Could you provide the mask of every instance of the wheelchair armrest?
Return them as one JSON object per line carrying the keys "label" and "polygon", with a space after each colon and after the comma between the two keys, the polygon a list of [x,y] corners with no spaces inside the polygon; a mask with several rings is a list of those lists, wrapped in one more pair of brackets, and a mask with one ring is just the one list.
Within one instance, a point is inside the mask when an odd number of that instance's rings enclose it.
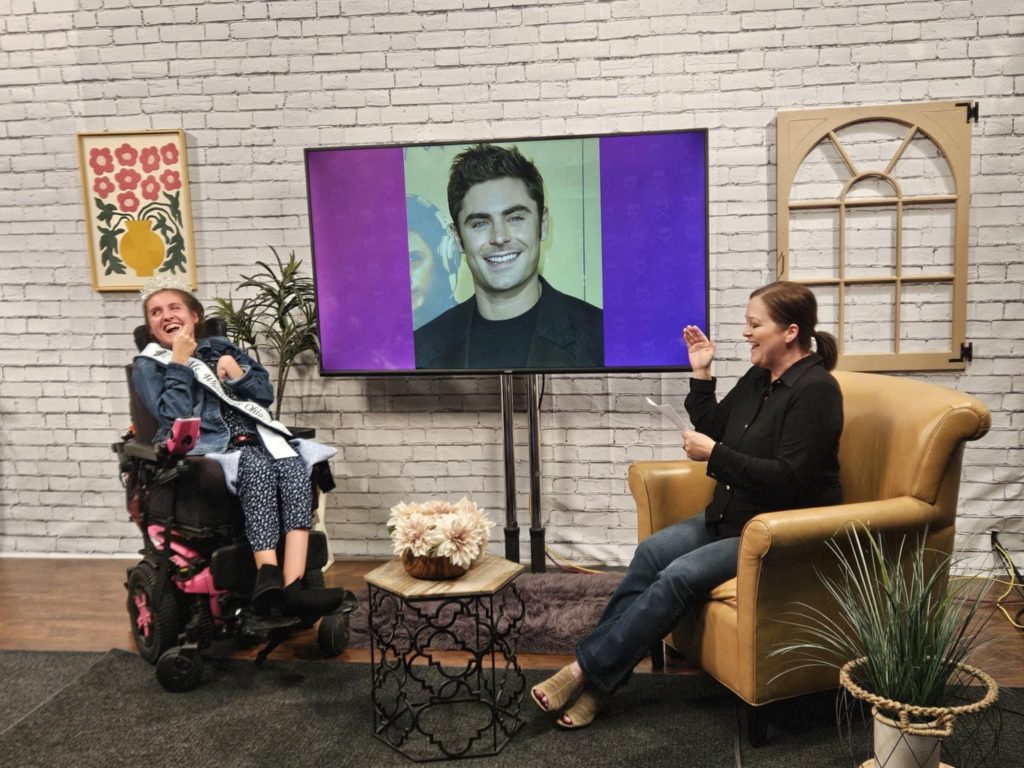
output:
{"label": "wheelchair armrest", "polygon": [[129,440],[122,444],[122,451],[130,457],[149,462],[155,463],[159,461],[161,457],[161,453],[158,446],[151,444]]}
{"label": "wheelchair armrest", "polygon": [[192,472],[192,465],[182,457],[169,452],[164,443],[158,444],[151,444],[130,440],[123,443],[120,453],[125,456],[144,462],[151,465],[152,480],[161,485],[171,482],[180,477],[189,476]]}

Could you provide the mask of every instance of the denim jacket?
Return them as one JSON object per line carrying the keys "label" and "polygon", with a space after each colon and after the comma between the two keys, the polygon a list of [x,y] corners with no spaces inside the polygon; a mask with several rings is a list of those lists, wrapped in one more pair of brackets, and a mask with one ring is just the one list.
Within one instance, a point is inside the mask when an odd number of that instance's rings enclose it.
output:
{"label": "denim jacket", "polygon": [[[138,356],[133,361],[132,384],[147,409],[160,424],[153,442],[165,441],[176,418],[201,417],[200,437],[190,454],[194,455],[226,451],[231,433],[221,414],[221,401],[196,381],[193,371],[189,366],[172,363],[165,366],[148,357]],[[273,389],[266,369],[223,337],[208,337],[198,341],[193,357],[202,360],[214,371],[220,355],[229,354],[238,362],[244,373],[239,379],[224,381],[237,399],[248,399],[268,408],[273,400]]]}

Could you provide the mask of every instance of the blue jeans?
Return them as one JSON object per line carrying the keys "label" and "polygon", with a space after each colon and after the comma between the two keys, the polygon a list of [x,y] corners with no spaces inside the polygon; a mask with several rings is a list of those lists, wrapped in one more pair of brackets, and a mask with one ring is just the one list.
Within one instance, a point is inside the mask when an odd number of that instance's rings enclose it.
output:
{"label": "blue jeans", "polygon": [[602,691],[610,693],[627,681],[635,666],[658,640],[663,639],[687,612],[696,610],[713,588],[736,575],[739,537],[720,538],[707,528],[703,515],[698,515],[656,533],[640,543],[626,575],[618,586],[604,611],[597,627],[576,645],[576,657],[589,682]]}

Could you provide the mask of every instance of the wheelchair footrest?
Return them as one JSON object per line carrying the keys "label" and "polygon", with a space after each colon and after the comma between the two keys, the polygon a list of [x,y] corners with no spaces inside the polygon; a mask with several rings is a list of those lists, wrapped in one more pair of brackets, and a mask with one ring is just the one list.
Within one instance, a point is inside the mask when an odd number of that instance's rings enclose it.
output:
{"label": "wheelchair footrest", "polygon": [[241,630],[244,634],[252,636],[265,636],[281,630],[287,630],[300,625],[300,620],[294,616],[268,617],[249,615],[242,620]]}

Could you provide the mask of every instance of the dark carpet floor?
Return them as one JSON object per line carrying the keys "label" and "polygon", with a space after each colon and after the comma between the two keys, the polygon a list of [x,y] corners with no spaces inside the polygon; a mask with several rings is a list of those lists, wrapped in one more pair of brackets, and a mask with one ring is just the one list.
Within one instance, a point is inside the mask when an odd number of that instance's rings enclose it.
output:
{"label": "dark carpet floor", "polygon": [[[202,687],[185,694],[165,694],[148,664],[128,652],[111,651],[0,734],[0,766],[112,768],[119,766],[260,767],[267,766],[403,766],[411,763],[371,735],[370,666],[333,661],[269,661],[262,669],[245,660],[210,660]],[[600,726],[576,733],[563,731],[528,701],[523,702],[524,725],[498,756],[461,761],[468,766],[558,766],[585,768],[622,765],[679,766],[678,749],[706,768],[733,768],[735,721],[733,700],[709,680],[644,676],[644,682],[618,698]],[[0,653],[0,669],[18,667],[17,653]],[[528,671],[527,683],[536,683],[550,672]]]}
{"label": "dark carpet floor", "polygon": [[90,667],[103,657],[104,653],[24,652],[0,652],[0,688],[4,692],[0,696],[0,735],[6,731],[28,713],[72,683]]}
{"label": "dark carpet floor", "polygon": [[[187,694],[168,694],[161,689],[150,666],[131,653],[67,654],[0,651],[0,766],[102,768],[222,767],[404,766],[412,763],[373,737],[369,666],[332,660],[269,661],[262,669],[245,660],[208,659],[203,686]],[[467,766],[556,766],[568,768],[691,766],[702,768],[778,768],[800,766],[848,768],[866,757],[862,752],[854,758],[836,731],[834,695],[824,694],[770,710],[770,745],[756,750],[746,745],[742,714],[733,697],[707,677],[638,674],[592,727],[578,732],[564,732],[528,701],[523,702],[524,725],[499,755],[460,761]],[[1002,725],[998,733],[970,732],[958,722],[959,738],[989,745],[986,755],[976,751],[955,764],[960,768],[1016,768],[1024,763],[1024,690],[1003,689],[996,716],[983,721]],[[855,723],[850,730],[857,752],[866,742],[867,730]],[[535,683],[550,672],[527,670],[527,684]],[[451,725],[458,727],[458,715],[453,711]]]}

